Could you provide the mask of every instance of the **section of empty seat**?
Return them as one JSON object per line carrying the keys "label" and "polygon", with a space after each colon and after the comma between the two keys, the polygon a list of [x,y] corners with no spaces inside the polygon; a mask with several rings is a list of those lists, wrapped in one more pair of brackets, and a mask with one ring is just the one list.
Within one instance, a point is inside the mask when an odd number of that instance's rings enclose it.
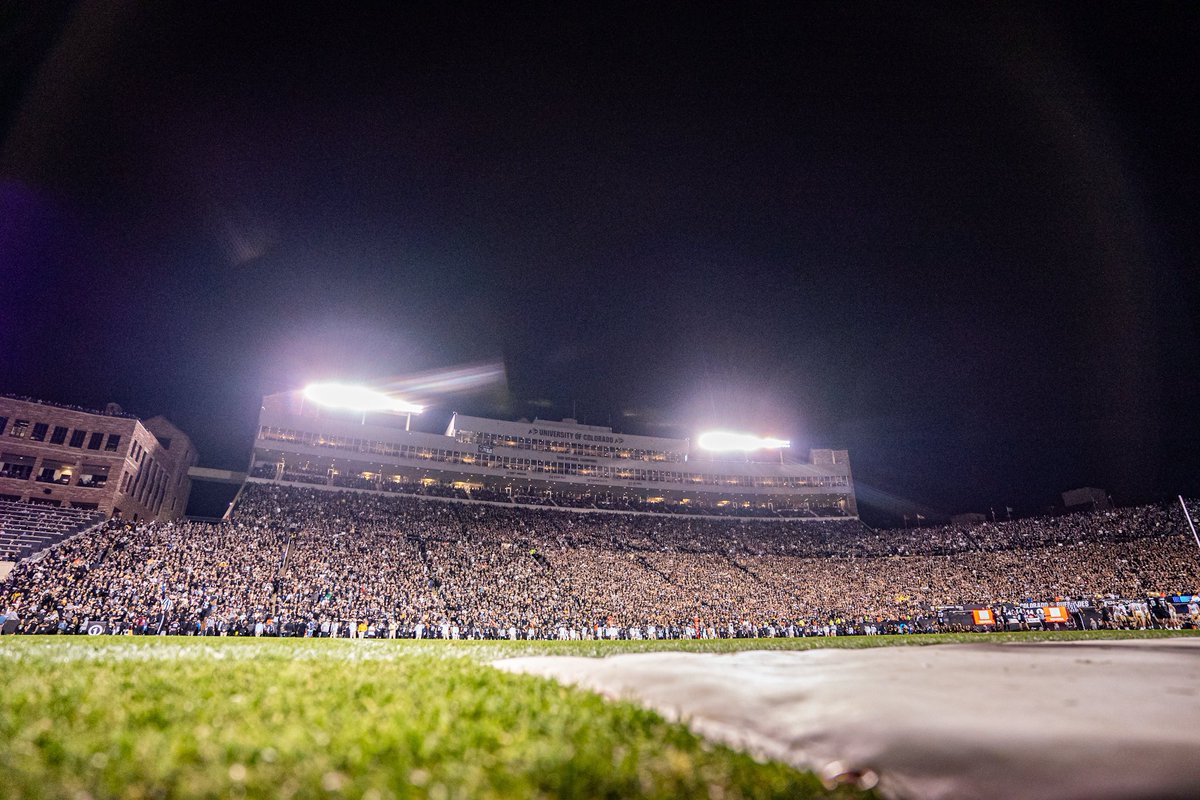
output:
{"label": "section of empty seat", "polygon": [[26,502],[0,501],[0,560],[16,561],[30,556],[66,538],[103,522],[104,514],[94,510],[64,508]]}

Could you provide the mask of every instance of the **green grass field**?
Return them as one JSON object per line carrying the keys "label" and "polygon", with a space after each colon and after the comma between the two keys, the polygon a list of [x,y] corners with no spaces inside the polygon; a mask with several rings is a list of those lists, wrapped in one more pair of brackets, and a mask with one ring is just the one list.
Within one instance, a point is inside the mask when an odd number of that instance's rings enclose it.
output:
{"label": "green grass field", "polygon": [[714,651],[915,645],[981,640],[990,642],[1163,636],[1163,632],[1009,634],[669,642],[451,642],[83,637],[5,637],[0,640],[0,796],[30,798],[184,797],[467,798],[490,797],[795,797],[828,796],[816,777],[703,742],[683,727],[628,703],[616,703],[539,678],[504,673],[485,665],[491,659],[532,654],[606,655],[654,650]]}

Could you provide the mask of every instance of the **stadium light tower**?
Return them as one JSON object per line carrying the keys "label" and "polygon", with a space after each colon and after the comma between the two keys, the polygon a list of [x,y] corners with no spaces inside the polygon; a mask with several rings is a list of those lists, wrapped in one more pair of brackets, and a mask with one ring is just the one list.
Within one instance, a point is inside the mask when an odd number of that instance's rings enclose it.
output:
{"label": "stadium light tower", "polygon": [[743,452],[747,454],[752,451],[767,449],[774,449],[779,451],[780,462],[783,462],[783,449],[791,447],[790,441],[775,438],[761,437],[750,434],[721,431],[709,431],[701,434],[696,441],[700,448],[714,452]]}
{"label": "stadium light tower", "polygon": [[365,424],[365,413],[370,412],[382,412],[406,415],[406,430],[409,430],[412,414],[424,411],[424,407],[364,386],[335,383],[318,383],[307,386],[303,392],[305,398],[321,405],[355,411],[361,413]]}

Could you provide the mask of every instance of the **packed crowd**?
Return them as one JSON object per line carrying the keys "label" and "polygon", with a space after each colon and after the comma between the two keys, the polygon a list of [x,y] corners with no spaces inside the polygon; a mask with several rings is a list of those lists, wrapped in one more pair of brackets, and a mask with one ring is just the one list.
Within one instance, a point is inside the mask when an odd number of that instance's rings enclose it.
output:
{"label": "packed crowd", "polygon": [[772,505],[742,505],[714,502],[657,499],[653,501],[634,496],[619,496],[609,491],[582,489],[578,492],[556,491],[539,492],[531,488],[509,487],[503,491],[485,486],[466,488],[460,483],[439,482],[432,479],[416,482],[367,473],[344,473],[313,465],[288,466],[274,463],[256,463],[248,473],[251,478],[299,484],[457,499],[467,499],[508,504],[675,515],[750,518],[847,518],[847,510],[830,497],[808,497],[800,508],[785,508]]}
{"label": "packed crowd", "polygon": [[[762,522],[574,512],[252,483],[243,491],[229,523],[130,524],[117,521],[63,542],[38,559],[21,563],[2,586],[0,609],[25,632],[78,632],[86,622],[102,621],[109,631],[258,635],[478,638],[550,638],[799,635],[948,629],[941,607],[991,607],[1069,598],[1095,607],[1200,589],[1200,556],[1178,508],[1143,507],[962,527],[873,530],[854,519]],[[1132,614],[1110,613],[1089,624],[1137,624]],[[1163,625],[1198,624],[1186,605]]]}

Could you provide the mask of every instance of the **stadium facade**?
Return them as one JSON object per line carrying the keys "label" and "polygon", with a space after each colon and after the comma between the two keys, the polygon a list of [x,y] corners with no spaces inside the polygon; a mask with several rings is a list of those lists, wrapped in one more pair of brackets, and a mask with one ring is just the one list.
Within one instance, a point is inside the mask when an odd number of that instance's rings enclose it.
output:
{"label": "stadium facade", "polygon": [[469,497],[511,497],[542,498],[577,507],[588,498],[681,506],[730,513],[739,509],[804,517],[857,516],[854,483],[846,450],[812,449],[807,461],[784,460],[760,461],[721,459],[692,448],[690,440],[622,434],[608,427],[581,424],[574,420],[508,421],[454,414],[444,434],[417,432],[379,423],[378,419],[332,413],[305,401],[298,391],[269,395],[263,399],[250,473],[252,480],[296,481],[311,484],[387,490],[406,485],[451,487]]}
{"label": "stadium facade", "polygon": [[110,404],[105,412],[56,405],[45,401],[0,396],[0,501],[22,501],[49,506],[94,510],[135,520],[173,521],[184,514],[191,488],[188,470],[198,462],[198,454],[189,437],[164,417],[157,416],[144,420],[123,413],[118,405]]}

